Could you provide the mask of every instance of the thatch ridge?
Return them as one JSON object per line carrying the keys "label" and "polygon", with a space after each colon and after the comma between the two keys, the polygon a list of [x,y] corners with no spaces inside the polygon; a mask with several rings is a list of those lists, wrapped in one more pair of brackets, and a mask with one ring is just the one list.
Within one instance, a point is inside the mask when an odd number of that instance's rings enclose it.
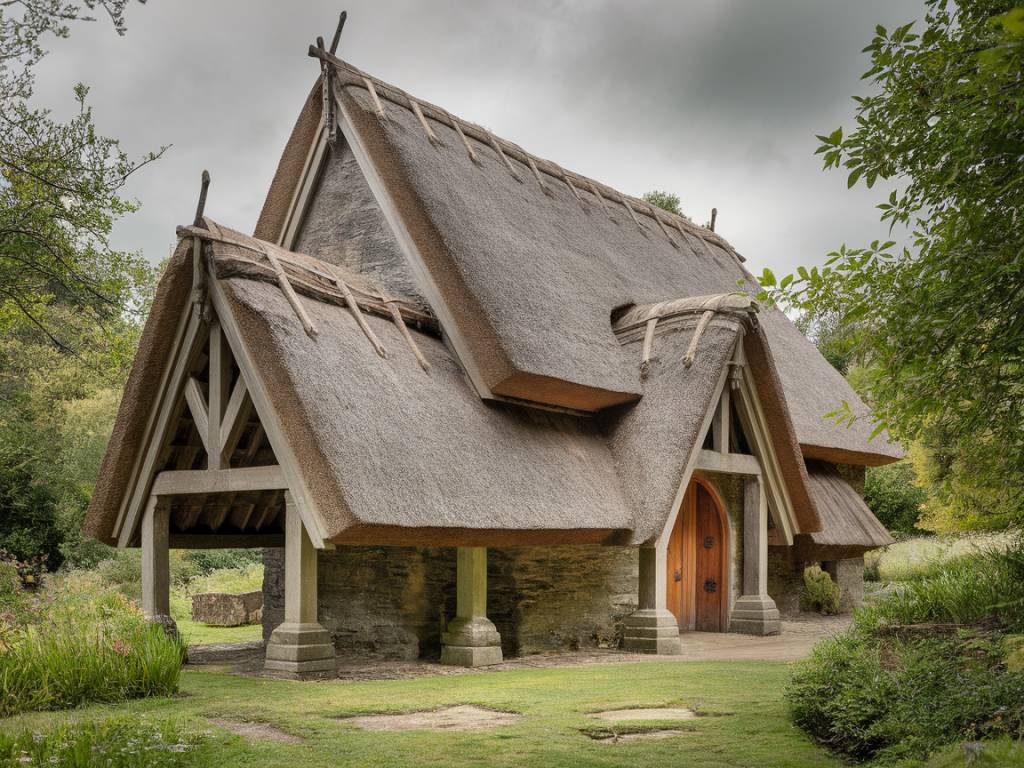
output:
{"label": "thatch ridge", "polygon": [[[341,78],[340,86],[362,88],[379,105],[381,98],[416,115],[417,107],[423,116],[492,147],[521,163],[536,179],[538,171],[567,186],[578,200],[583,191],[624,207],[634,220],[637,212],[654,220],[666,238],[673,240],[665,225],[691,234],[723,248],[741,262],[745,260],[725,239],[711,230],[698,226],[688,219],[655,206],[640,198],[626,195],[600,182],[572,171],[568,171],[553,161],[531,154],[517,144],[497,136],[480,125],[456,116],[439,106],[414,97],[403,89],[383,81],[345,61],[326,54],[319,54],[329,59],[328,63]],[[431,131],[431,142],[444,143]],[[516,174],[520,180],[527,174]],[[544,182],[538,178],[540,185],[544,189]],[[466,144],[468,152],[474,151]]]}

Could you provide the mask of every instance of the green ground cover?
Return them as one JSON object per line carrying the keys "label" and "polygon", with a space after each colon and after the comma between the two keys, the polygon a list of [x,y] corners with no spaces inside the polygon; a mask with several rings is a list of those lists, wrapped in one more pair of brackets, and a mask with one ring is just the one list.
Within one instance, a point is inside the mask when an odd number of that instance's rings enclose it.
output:
{"label": "green ground cover", "polygon": [[[189,670],[182,675],[180,696],[130,702],[115,706],[96,706],[64,713],[36,713],[0,721],[0,733],[45,732],[61,723],[93,722],[111,716],[142,716],[151,721],[169,717],[185,727],[210,732],[198,755],[216,765],[264,768],[283,766],[433,766],[612,766],[625,765],[752,766],[840,766],[790,724],[780,692],[788,676],[788,666],[780,663],[701,663],[645,662],[546,669],[533,669],[393,681],[296,683]],[[367,732],[344,723],[343,716],[373,712],[426,710],[454,704],[471,704],[524,714],[520,722],[488,731]],[[593,741],[584,731],[609,725],[588,716],[594,710],[683,704],[708,715],[673,726],[686,732],[669,739],[610,744]],[[206,717],[265,722],[303,739],[298,745],[242,738],[209,724]]]}

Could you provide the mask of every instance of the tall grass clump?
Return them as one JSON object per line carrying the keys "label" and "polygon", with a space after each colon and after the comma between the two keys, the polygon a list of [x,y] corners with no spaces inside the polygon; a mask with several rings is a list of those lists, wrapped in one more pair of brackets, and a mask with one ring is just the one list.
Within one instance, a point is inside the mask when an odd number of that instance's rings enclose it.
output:
{"label": "tall grass clump", "polygon": [[810,658],[796,665],[786,692],[794,722],[818,742],[853,760],[889,764],[905,758],[921,759],[950,743],[1002,737],[1024,738],[1024,671],[1013,661],[1024,632],[1024,544],[1018,542],[1005,552],[989,551],[970,558],[958,558],[857,613],[851,630],[816,646]]}
{"label": "tall grass clump", "polygon": [[177,690],[185,649],[180,639],[168,637],[160,627],[149,624],[134,603],[115,590],[101,586],[95,577],[78,575],[48,589],[31,616],[17,624],[7,623],[7,630],[1,635],[4,645],[0,650],[0,717],[27,711],[71,708],[92,702],[115,702],[141,697],[170,695]]}
{"label": "tall grass clump", "polygon": [[870,581],[893,582],[909,582],[927,578],[942,571],[950,561],[973,558],[995,552],[1004,552],[1012,547],[1019,535],[1013,532],[996,533],[978,533],[955,536],[921,536],[906,538],[886,547],[865,553],[865,578]]}
{"label": "tall grass clump", "polygon": [[121,718],[103,721],[62,725],[47,733],[26,731],[14,736],[0,735],[0,768],[26,768],[58,766],[62,768],[179,768],[207,765],[208,761],[202,751],[203,738],[200,734],[181,730],[174,722],[152,722],[144,718]]}

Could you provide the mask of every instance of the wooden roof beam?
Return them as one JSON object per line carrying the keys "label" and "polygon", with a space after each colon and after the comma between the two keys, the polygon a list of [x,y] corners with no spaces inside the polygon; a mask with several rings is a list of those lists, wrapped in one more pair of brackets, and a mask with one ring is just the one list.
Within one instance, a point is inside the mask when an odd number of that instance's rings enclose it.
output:
{"label": "wooden roof beam", "polygon": [[267,466],[217,470],[173,470],[161,472],[155,477],[152,493],[158,496],[205,494],[210,493],[230,493],[271,490],[283,490],[289,488],[280,465]]}

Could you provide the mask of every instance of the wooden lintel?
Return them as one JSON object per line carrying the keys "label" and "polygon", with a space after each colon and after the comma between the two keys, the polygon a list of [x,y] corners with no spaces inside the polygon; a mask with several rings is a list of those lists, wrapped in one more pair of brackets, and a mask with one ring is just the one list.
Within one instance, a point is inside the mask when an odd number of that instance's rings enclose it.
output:
{"label": "wooden lintel", "polygon": [[169,540],[171,549],[207,549],[240,548],[284,547],[284,534],[268,534],[171,534]]}
{"label": "wooden lintel", "polygon": [[284,473],[278,465],[220,470],[173,470],[161,472],[156,476],[151,493],[158,496],[240,492],[287,489]]}
{"label": "wooden lintel", "polygon": [[755,456],[746,454],[722,453],[712,450],[701,449],[698,454],[696,469],[712,472],[747,475],[761,475],[761,464]]}

